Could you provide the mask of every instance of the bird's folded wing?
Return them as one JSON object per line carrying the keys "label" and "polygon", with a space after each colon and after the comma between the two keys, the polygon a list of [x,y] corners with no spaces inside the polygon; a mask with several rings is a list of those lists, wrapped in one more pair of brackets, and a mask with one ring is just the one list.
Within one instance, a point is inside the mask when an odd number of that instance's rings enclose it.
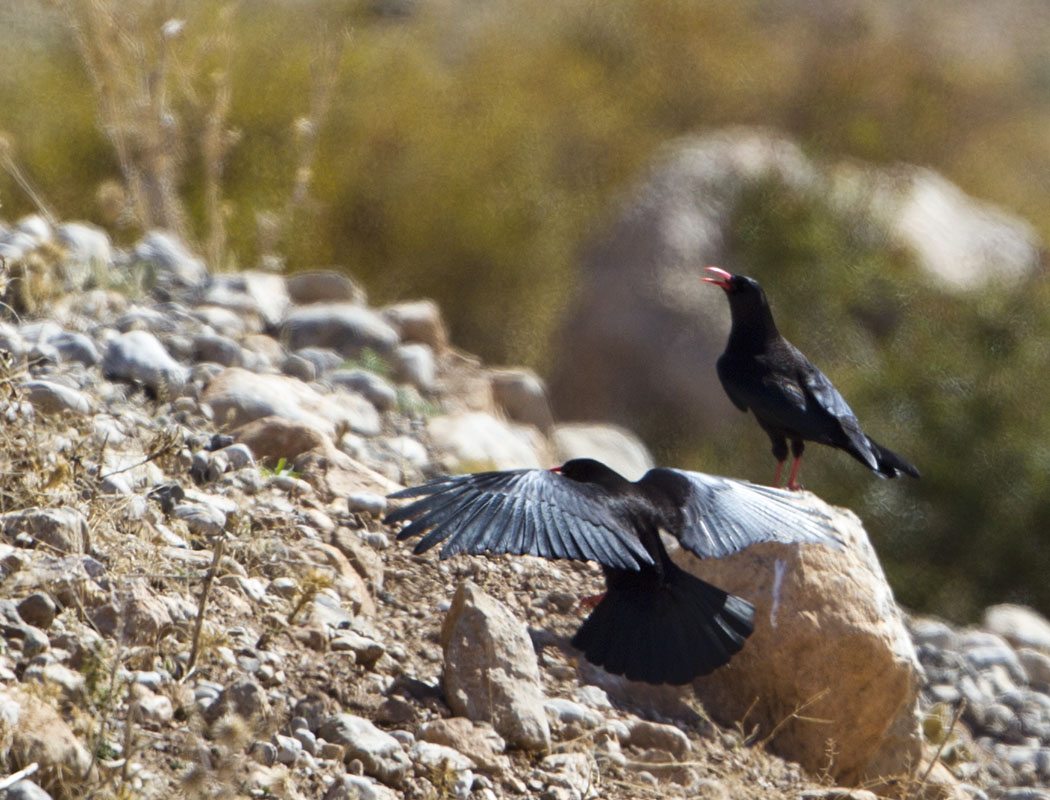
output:
{"label": "bird's folded wing", "polygon": [[398,535],[399,540],[425,533],[413,550],[418,554],[444,541],[440,554],[443,558],[459,553],[493,553],[526,554],[553,559],[591,560],[610,567],[633,570],[654,562],[633,533],[617,515],[606,491],[597,486],[574,481],[546,470],[522,470],[479,473],[442,478],[390,494],[391,499],[420,498],[386,516],[385,522],[408,522]]}
{"label": "bird's folded wing", "polygon": [[[798,493],[702,473],[677,470],[664,470],[686,478],[681,484],[681,497],[676,497],[683,515],[680,544],[702,558],[719,558],[760,542],[800,543],[805,542],[825,544],[839,549],[843,547],[827,514],[804,505],[805,500]],[[642,484],[653,474],[663,470],[652,470],[642,479]],[[667,477],[660,479],[667,486]]]}

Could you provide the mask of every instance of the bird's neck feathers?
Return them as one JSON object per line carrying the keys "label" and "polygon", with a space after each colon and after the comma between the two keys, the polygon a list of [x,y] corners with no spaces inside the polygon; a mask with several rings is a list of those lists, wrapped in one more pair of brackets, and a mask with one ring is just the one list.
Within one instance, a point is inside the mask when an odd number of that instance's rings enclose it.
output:
{"label": "bird's neck feathers", "polygon": [[737,350],[747,350],[760,349],[770,341],[779,339],[780,335],[775,323],[768,303],[761,287],[755,285],[748,290],[729,294],[732,325],[726,349]]}

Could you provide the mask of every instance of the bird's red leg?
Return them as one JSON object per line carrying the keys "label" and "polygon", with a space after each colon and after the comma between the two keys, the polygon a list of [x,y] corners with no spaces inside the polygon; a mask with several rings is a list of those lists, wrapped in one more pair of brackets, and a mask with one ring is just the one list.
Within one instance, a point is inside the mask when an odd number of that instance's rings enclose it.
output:
{"label": "bird's red leg", "polygon": [[599,594],[590,596],[584,597],[579,600],[577,608],[578,610],[583,609],[593,610],[600,602],[604,598],[605,594],[604,592]]}
{"label": "bird's red leg", "polygon": [[779,488],[780,484],[781,474],[784,462],[782,461],[778,461],[773,482],[772,484],[774,488]]}
{"label": "bird's red leg", "polygon": [[787,488],[791,490],[800,490],[803,488],[797,481],[797,476],[800,468],[801,454],[795,458],[792,469],[791,475],[788,483]]}

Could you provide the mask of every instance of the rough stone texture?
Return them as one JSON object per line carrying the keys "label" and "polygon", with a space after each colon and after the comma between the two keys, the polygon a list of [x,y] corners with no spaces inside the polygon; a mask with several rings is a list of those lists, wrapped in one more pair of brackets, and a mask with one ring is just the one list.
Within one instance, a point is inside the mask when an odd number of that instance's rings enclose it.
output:
{"label": "rough stone texture", "polygon": [[396,739],[378,728],[367,719],[344,713],[333,716],[324,722],[318,732],[319,736],[327,741],[346,746],[345,760],[360,759],[367,775],[371,775],[388,785],[396,787],[401,786],[411,769],[411,763]]}
{"label": "rough stone texture", "polygon": [[254,458],[276,460],[283,458],[290,461],[305,452],[330,444],[329,437],[309,423],[271,415],[250,422],[234,430],[232,435],[240,442],[249,447]]}
{"label": "rough stone texture", "polygon": [[107,603],[94,610],[91,616],[92,622],[102,635],[118,638],[127,645],[153,645],[170,630],[173,622],[167,608],[142,579],[131,579],[117,595],[115,602]]}
{"label": "rough stone texture", "polygon": [[409,342],[417,342],[429,345],[437,353],[441,353],[448,348],[448,335],[439,306],[433,300],[420,300],[396,304],[385,308],[381,312],[383,317],[399,334],[402,341]]}
{"label": "rough stone texture", "polygon": [[550,731],[543,704],[544,699],[536,656],[525,626],[503,605],[467,581],[458,588],[442,625],[440,637],[445,657],[443,672],[447,702],[456,714],[475,720],[489,721],[509,745],[527,750],[545,750],[550,748]]}
{"label": "rough stone texture", "polygon": [[259,271],[246,270],[241,272],[213,275],[198,299],[199,303],[233,310],[245,318],[249,315],[257,316],[265,326],[273,327],[279,324],[291,305],[283,276]]}
{"label": "rough stone texture", "polygon": [[144,384],[155,396],[168,398],[179,395],[188,378],[188,370],[172,358],[160,341],[148,330],[131,330],[111,340],[103,358],[103,373],[109,380],[122,380]]}
{"label": "rough stone texture", "polygon": [[1015,647],[1025,647],[1050,653],[1050,621],[1034,610],[1025,606],[1010,604],[999,604],[986,609],[983,616],[983,628],[1002,637]]}
{"label": "rough stone texture", "polygon": [[91,413],[91,404],[87,395],[73,388],[50,381],[40,380],[33,380],[24,382],[23,387],[29,400],[35,409],[46,414],[58,414],[64,412],[68,412],[78,415],[86,415]]}
{"label": "rough stone texture", "polygon": [[26,623],[45,630],[53,623],[57,610],[54,600],[46,592],[35,592],[19,602],[17,607],[18,613]]}
{"label": "rough stone texture", "polygon": [[502,369],[491,372],[493,397],[495,401],[512,421],[534,426],[546,434],[550,432],[554,422],[545,384],[531,369]]}
{"label": "rough stone texture", "polygon": [[322,395],[297,379],[282,375],[261,375],[236,367],[223,370],[210,382],[201,399],[212,407],[216,419],[232,428],[266,416],[276,416],[308,424],[330,437],[334,436],[338,427],[342,425],[355,432],[367,435],[378,433],[380,425],[378,414],[370,403],[358,395],[341,393],[337,396]]}
{"label": "rough stone texture", "polygon": [[343,601],[348,603],[355,614],[374,615],[375,607],[363,577],[354,568],[344,553],[334,545],[316,541],[307,540],[303,543],[302,554],[320,563],[325,563],[335,571],[335,587]]}
{"label": "rough stone texture", "polygon": [[594,458],[606,464],[630,480],[636,480],[655,465],[652,456],[642,441],[627,429],[612,425],[575,423],[556,425],[552,435],[557,460],[562,463],[573,458],[584,457]]}
{"label": "rough stone texture", "polygon": [[382,558],[354,532],[345,528],[339,528],[332,534],[330,542],[342,552],[356,572],[365,580],[367,585],[373,593],[381,592],[384,584],[384,566]]}
{"label": "rough stone texture", "polygon": [[691,745],[687,736],[679,729],[672,725],[658,723],[646,720],[636,720],[629,725],[629,739],[621,744],[629,744],[644,749],[656,749],[665,751],[680,759],[685,758],[691,750]]}
{"label": "rough stone texture", "polygon": [[430,721],[420,728],[419,736],[423,740],[456,748],[470,755],[479,769],[487,773],[500,774],[509,767],[509,759],[503,755],[506,747],[505,741],[492,727],[489,723],[473,721],[465,717],[460,716]]}
{"label": "rough stone texture", "polygon": [[56,550],[61,554],[74,553],[83,553],[89,549],[90,543],[87,520],[78,509],[68,508],[31,508],[0,515],[0,525],[6,538],[13,539],[21,534],[26,534]]}
{"label": "rough stone texture", "polygon": [[0,689],[0,739],[10,742],[8,764],[16,769],[23,768],[33,762],[40,763],[40,770],[33,779],[57,798],[71,796],[64,787],[74,786],[68,780],[69,775],[84,776],[91,766],[91,756],[74,733],[53,708],[37,698],[25,692]]}
{"label": "rough stone texture", "polygon": [[289,350],[293,351],[305,347],[322,347],[331,348],[347,358],[355,358],[367,347],[382,355],[390,354],[400,339],[396,330],[384,321],[379,314],[365,307],[349,303],[318,303],[294,309],[286,316],[281,329],[281,340]]}
{"label": "rough stone texture", "polygon": [[291,274],[286,279],[287,290],[293,302],[302,305],[325,302],[330,303],[344,301],[363,305],[366,301],[365,291],[346,275],[330,270],[310,270]]}
{"label": "rough stone texture", "polygon": [[845,785],[910,773],[917,768],[923,751],[917,704],[923,675],[899,611],[865,531],[853,513],[831,508],[811,494],[805,499],[832,515],[845,550],[816,545],[759,544],[722,560],[701,560],[681,551],[675,557],[697,575],[755,604],[755,631],[729,665],[693,684],[711,716],[727,723],[747,717],[747,725],[759,725],[762,735],[773,733],[772,749],[815,773],[827,767],[827,741],[834,740],[836,756],[828,772]]}
{"label": "rough stone texture", "polygon": [[453,462],[448,465],[451,472],[513,469],[518,468],[538,468],[550,465],[545,444],[537,431],[533,428],[505,423],[484,412],[470,412],[460,414],[435,417],[428,421],[428,431],[435,445],[449,453]]}

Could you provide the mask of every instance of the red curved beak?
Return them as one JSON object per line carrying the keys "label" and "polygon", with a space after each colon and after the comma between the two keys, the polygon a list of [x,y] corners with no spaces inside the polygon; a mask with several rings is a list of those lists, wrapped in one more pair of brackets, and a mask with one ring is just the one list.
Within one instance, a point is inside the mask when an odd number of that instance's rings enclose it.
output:
{"label": "red curved beak", "polygon": [[705,272],[711,273],[710,275],[702,277],[702,281],[710,283],[720,287],[724,290],[729,291],[732,274],[723,269],[713,266],[704,267]]}
{"label": "red curved beak", "polygon": [[562,466],[557,466],[559,467],[554,467],[549,469],[548,471],[557,474],[561,474],[562,470]]}

